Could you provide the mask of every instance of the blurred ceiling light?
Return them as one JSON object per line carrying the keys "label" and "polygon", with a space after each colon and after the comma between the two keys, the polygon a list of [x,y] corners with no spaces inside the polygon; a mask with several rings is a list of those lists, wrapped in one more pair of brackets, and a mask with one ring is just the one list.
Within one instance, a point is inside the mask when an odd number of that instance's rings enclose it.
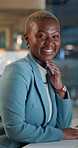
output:
{"label": "blurred ceiling light", "polygon": [[7,64],[10,64],[11,62],[11,60],[7,60]]}
{"label": "blurred ceiling light", "polygon": [[75,46],[70,44],[68,45],[66,45],[65,48],[67,50],[74,50],[75,48]]}
{"label": "blurred ceiling light", "polygon": [[20,45],[22,44],[22,35],[18,35],[17,38],[17,44]]}

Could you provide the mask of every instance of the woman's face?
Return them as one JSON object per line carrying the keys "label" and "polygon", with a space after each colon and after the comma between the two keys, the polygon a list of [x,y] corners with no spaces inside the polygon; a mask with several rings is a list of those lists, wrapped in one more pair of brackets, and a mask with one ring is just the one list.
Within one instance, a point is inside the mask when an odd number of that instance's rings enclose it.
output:
{"label": "woman's face", "polygon": [[60,28],[59,24],[55,19],[49,18],[43,18],[40,20],[36,23],[35,22],[29,34],[25,35],[27,36],[27,40],[30,46],[30,51],[33,57],[36,61],[38,63],[41,65],[47,61],[51,60],[55,57],[59,50],[61,42],[60,39]]}

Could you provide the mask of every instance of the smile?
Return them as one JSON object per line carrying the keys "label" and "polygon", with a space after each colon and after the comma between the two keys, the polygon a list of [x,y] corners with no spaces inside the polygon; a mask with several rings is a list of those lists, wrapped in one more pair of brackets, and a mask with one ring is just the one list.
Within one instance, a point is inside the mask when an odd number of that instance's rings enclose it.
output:
{"label": "smile", "polygon": [[43,53],[44,52],[48,54],[51,54],[53,51],[53,49],[43,49]]}
{"label": "smile", "polygon": [[54,51],[51,49],[49,50],[44,50],[45,52],[49,52],[47,53]]}

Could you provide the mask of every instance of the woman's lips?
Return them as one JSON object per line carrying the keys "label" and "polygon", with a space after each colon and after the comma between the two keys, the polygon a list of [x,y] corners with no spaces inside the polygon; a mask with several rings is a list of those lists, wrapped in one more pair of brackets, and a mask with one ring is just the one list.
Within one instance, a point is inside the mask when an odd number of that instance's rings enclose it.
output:
{"label": "woman's lips", "polygon": [[45,54],[50,54],[55,53],[54,49],[42,49],[42,51],[41,52]]}
{"label": "woman's lips", "polygon": [[50,53],[54,50],[52,49],[44,49],[43,51],[47,53]]}

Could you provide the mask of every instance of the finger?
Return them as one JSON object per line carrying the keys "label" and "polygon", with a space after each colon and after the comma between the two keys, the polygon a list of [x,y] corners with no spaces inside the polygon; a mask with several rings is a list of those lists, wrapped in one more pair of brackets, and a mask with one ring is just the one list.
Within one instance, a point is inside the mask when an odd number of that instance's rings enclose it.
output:
{"label": "finger", "polygon": [[78,130],[74,129],[73,128],[73,133],[74,135],[78,135]]}
{"label": "finger", "polygon": [[57,65],[53,64],[47,64],[48,67],[53,67],[51,68],[56,67],[58,69],[59,69]]}
{"label": "finger", "polygon": [[52,68],[52,70],[57,71],[55,72],[59,72],[60,71],[57,65],[53,64],[48,64],[47,67]]}
{"label": "finger", "polygon": [[47,60],[46,64],[49,65],[53,65],[58,66],[58,65],[52,62],[48,62]]}
{"label": "finger", "polygon": [[76,135],[72,138],[77,139],[78,139],[78,135]]}
{"label": "finger", "polygon": [[53,74],[51,69],[49,68],[47,68],[47,71],[50,77],[52,77]]}

